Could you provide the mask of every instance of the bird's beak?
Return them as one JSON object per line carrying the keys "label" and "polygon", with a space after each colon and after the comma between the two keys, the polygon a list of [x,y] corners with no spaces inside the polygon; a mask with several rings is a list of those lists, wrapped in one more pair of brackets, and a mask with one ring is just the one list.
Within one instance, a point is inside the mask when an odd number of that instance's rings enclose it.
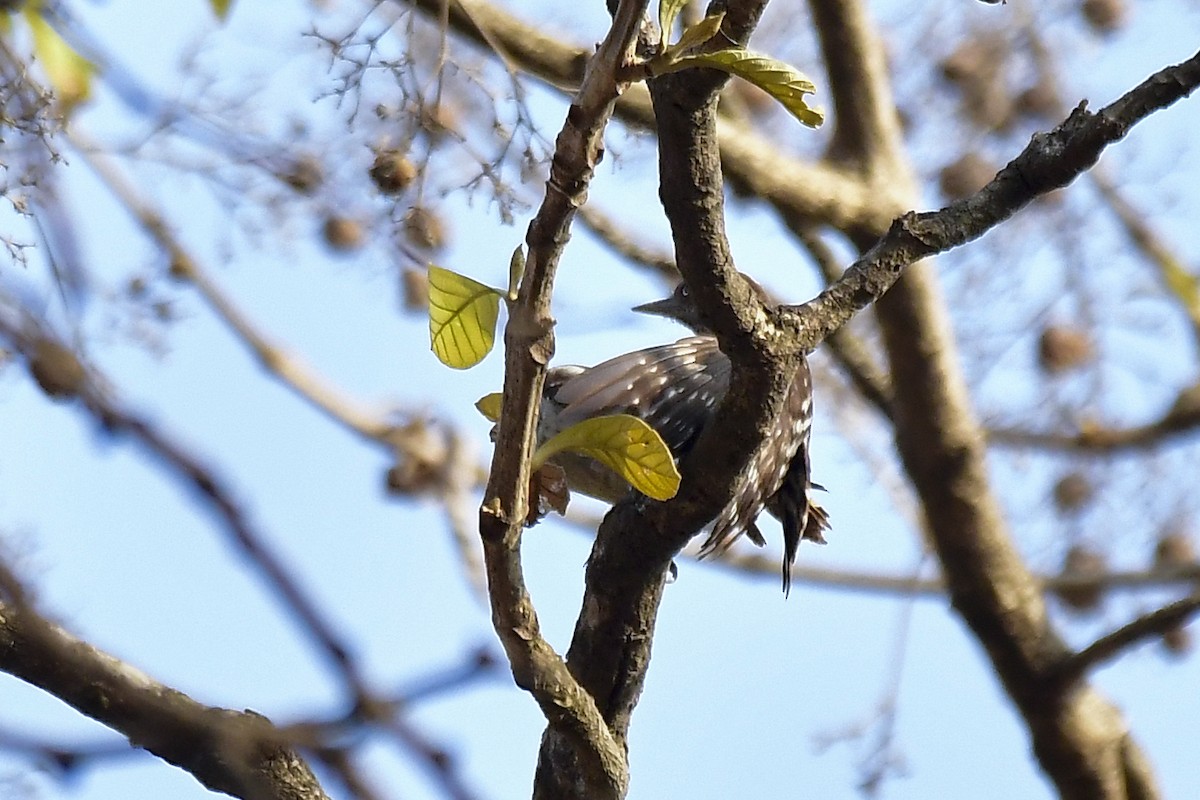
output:
{"label": "bird's beak", "polygon": [[663,299],[647,303],[633,307],[632,311],[640,313],[668,317],[673,317],[675,310],[675,303],[673,298],[670,297]]}

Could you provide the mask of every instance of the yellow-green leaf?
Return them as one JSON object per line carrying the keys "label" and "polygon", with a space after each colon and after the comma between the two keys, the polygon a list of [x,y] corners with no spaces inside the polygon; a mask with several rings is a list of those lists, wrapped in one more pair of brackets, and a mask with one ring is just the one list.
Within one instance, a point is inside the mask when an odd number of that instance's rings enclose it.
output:
{"label": "yellow-green leaf", "polygon": [[659,24],[664,44],[668,38],[675,19],[683,8],[687,4],[688,0],[660,0],[659,9]]}
{"label": "yellow-green leaf", "polygon": [[232,4],[232,0],[209,0],[210,6],[214,14],[219,20],[224,21],[227,17]]}
{"label": "yellow-green leaf", "polygon": [[807,105],[804,95],[816,93],[815,86],[800,72],[784,62],[739,48],[732,48],[709,53],[682,57],[668,63],[656,66],[660,73],[673,72],[692,67],[704,67],[717,69],[750,82],[764,90],[787,108],[789,112],[805,125],[816,128],[823,123],[823,112]]}
{"label": "yellow-green leaf", "polygon": [[508,290],[508,299],[511,301],[516,301],[519,284],[524,272],[526,264],[525,256],[523,246],[519,245],[514,251],[510,259]]}
{"label": "yellow-green leaf", "polygon": [[56,96],[64,111],[69,111],[89,96],[91,79],[95,67],[89,61],[74,50],[31,4],[25,8],[24,15],[32,33],[36,57],[55,91]]}
{"label": "yellow-green leaf", "polygon": [[678,41],[665,50],[664,57],[669,60],[675,60],[693,46],[706,42],[713,38],[718,32],[725,16],[724,11],[706,17],[685,30]]}
{"label": "yellow-green leaf", "polygon": [[626,413],[587,419],[560,432],[539,447],[533,456],[533,468],[537,469],[555,454],[564,451],[576,452],[592,458],[616,472],[638,491],[656,500],[665,500],[674,496],[678,490],[680,477],[671,453],[657,432],[641,419]]}
{"label": "yellow-green leaf", "polygon": [[495,392],[487,395],[481,398],[474,404],[476,409],[486,418],[493,423],[498,422],[500,414],[502,402],[502,393]]}
{"label": "yellow-green leaf", "polygon": [[430,264],[428,272],[431,347],[441,362],[453,368],[466,369],[478,363],[493,349],[501,292],[449,270]]}

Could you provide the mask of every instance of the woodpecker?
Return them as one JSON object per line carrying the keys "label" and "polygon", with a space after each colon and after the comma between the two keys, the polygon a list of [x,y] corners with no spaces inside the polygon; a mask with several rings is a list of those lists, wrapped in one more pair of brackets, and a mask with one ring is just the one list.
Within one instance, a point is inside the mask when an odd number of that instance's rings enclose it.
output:
{"label": "woodpecker", "polygon": [[[548,371],[542,402],[538,435],[541,442],[573,424],[595,416],[624,413],[639,417],[658,432],[678,462],[688,453],[713,418],[730,385],[732,365],[703,320],[685,284],[680,284],[668,298],[635,307],[633,311],[671,318],[690,328],[695,334],[671,343],[623,354],[592,367],[560,366]],[[743,533],[759,547],[766,543],[755,521],[764,508],[782,522],[784,545],[782,578],[785,595],[790,591],[791,569],[801,539],[824,543],[823,531],[829,527],[827,513],[813,501],[810,474],[809,443],[812,420],[812,380],[807,360],[801,359],[782,410],[729,503],[716,516],[701,550],[701,558],[726,549]],[[615,504],[631,490],[626,481],[586,456],[562,454],[553,459],[564,471],[571,489]],[[771,303],[763,290],[752,280],[746,279],[765,303]]]}

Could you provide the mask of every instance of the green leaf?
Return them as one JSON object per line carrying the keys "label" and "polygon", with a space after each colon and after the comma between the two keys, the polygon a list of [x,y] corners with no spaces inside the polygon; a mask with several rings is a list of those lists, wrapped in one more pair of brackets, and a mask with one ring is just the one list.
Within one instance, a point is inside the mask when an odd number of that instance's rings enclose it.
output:
{"label": "green leaf", "polygon": [[526,262],[523,247],[519,245],[514,251],[510,259],[509,273],[508,292],[507,296],[510,301],[515,301],[517,297],[518,287],[525,270]]}
{"label": "green leaf", "polygon": [[36,57],[47,77],[64,112],[68,112],[89,97],[91,78],[96,68],[89,61],[74,50],[42,16],[32,4],[24,9],[24,15],[32,32]]}
{"label": "green leaf", "polygon": [[491,350],[494,344],[501,292],[447,269],[429,265],[428,272],[431,347],[441,362],[453,368],[466,369],[480,362]]}
{"label": "green leaf", "polygon": [[732,48],[709,53],[683,57],[665,64],[656,66],[660,73],[673,72],[692,67],[704,67],[718,69],[752,83],[765,91],[777,100],[802,123],[813,128],[820,126],[824,119],[822,112],[807,105],[803,95],[816,93],[815,86],[799,71],[782,61],[738,48]]}
{"label": "green leaf", "polygon": [[682,54],[692,47],[708,41],[718,33],[725,15],[724,11],[706,17],[684,31],[678,42],[667,48],[662,57],[669,61],[677,60]]}
{"label": "green leaf", "polygon": [[659,11],[659,25],[662,35],[662,39],[664,44],[668,39],[675,20],[678,15],[687,4],[688,0],[660,0]]}
{"label": "green leaf", "polygon": [[476,409],[486,418],[493,423],[498,422],[500,414],[502,402],[502,394],[498,392],[493,392],[481,398],[474,404]]}
{"label": "green leaf", "polygon": [[555,454],[564,451],[576,452],[592,458],[611,469],[627,481],[638,491],[656,500],[665,500],[674,496],[678,490],[680,477],[671,453],[657,432],[641,419],[627,414],[620,414],[587,419],[560,432],[539,447],[533,457],[533,469],[537,469]]}
{"label": "green leaf", "polygon": [[215,16],[222,22],[226,20],[232,5],[232,0],[209,0],[209,4]]}

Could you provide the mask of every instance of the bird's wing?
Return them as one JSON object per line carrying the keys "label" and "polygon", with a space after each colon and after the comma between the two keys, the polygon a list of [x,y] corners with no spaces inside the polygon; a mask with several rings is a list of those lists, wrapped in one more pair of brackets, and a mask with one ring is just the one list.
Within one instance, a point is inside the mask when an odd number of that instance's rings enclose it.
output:
{"label": "bird's wing", "polygon": [[730,372],[730,362],[719,350],[713,337],[695,335],[667,344],[621,355],[565,379],[555,390],[554,400],[561,408],[558,417],[559,428],[599,415],[625,413],[639,417],[652,426],[676,455],[693,442],[728,389]]}

